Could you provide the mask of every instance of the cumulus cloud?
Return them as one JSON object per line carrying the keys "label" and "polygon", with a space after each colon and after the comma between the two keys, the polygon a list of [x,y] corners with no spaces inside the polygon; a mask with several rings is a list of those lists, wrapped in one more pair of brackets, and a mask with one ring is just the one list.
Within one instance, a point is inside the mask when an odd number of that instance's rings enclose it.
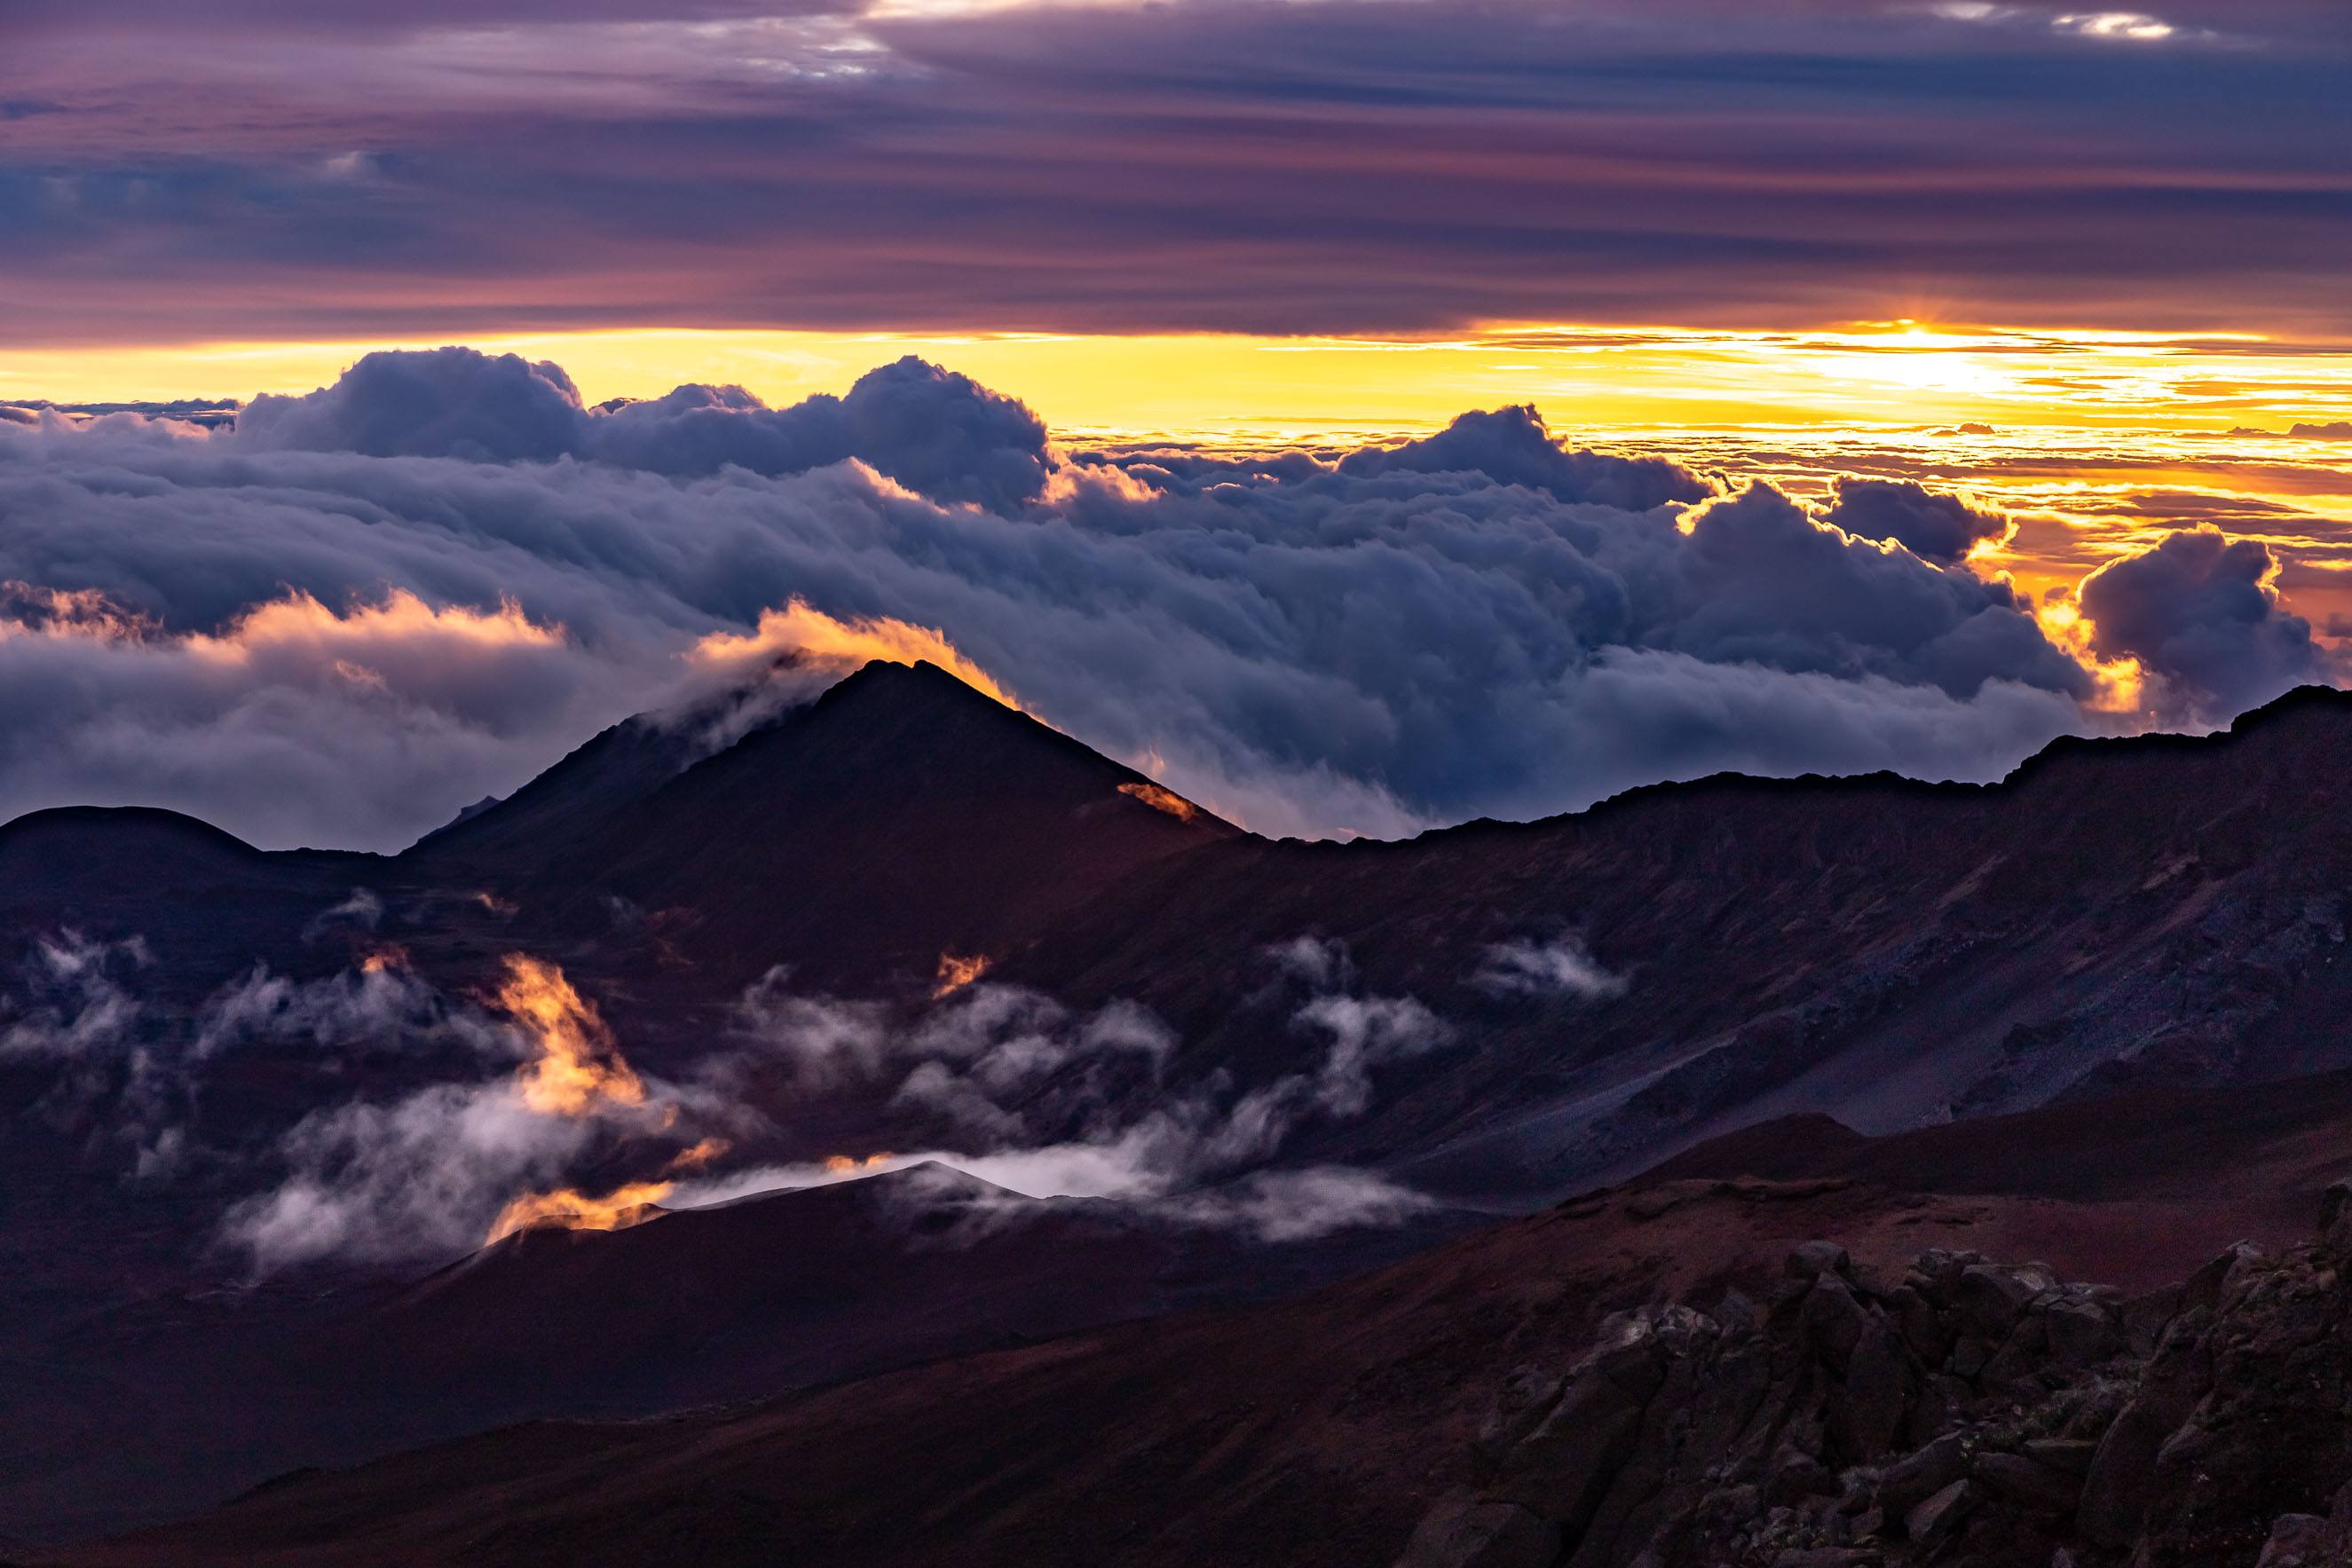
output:
{"label": "cumulus cloud", "polygon": [[1546,490],[1561,501],[1588,502],[1632,511],[1647,511],[1671,502],[1696,502],[1716,494],[1715,484],[1678,464],[1659,457],[1623,457],[1584,449],[1568,449],[1554,441],[1539,413],[1531,405],[1514,405],[1497,411],[1465,413],[1436,435],[1391,447],[1363,449],[1341,458],[1339,471],[1366,476],[1394,473],[1473,474],[1505,484]]}
{"label": "cumulus cloud", "polygon": [[684,385],[657,399],[587,406],[561,366],[453,346],[427,350],[385,350],[364,355],[331,386],[296,397],[263,395],[238,415],[236,440],[252,449],[353,453],[375,456],[440,456],[489,462],[588,459],[668,476],[707,476],[730,465],[765,476],[791,474],[856,459],[915,490],[941,500],[1016,506],[1042,490],[1051,465],[1045,426],[1028,408],[911,356],[866,373],[843,398],[823,393],[779,411],[740,386]]}
{"label": "cumulus cloud", "polygon": [[2284,610],[2273,583],[2280,566],[2265,543],[2252,539],[2231,539],[2218,529],[2209,527],[2176,531],[2147,549],[2105,565],[2084,580],[2075,598],[2091,624],[2090,645],[2105,658],[2136,660],[2158,688],[2158,700],[2189,716],[2217,723],[2302,683],[2331,680],[2336,673],[2331,656],[2314,642],[2308,622]]}
{"label": "cumulus cloud", "polygon": [[[1736,768],[1992,779],[2059,733],[2116,727],[2084,654],[2053,643],[2011,587],[1948,559],[1973,523],[1933,494],[1843,489],[1839,505],[1897,509],[1915,552],[1868,542],[1766,485],[1730,493],[1678,464],[1574,449],[1523,408],[1466,418],[1427,440],[1339,457],[1156,453],[1051,463],[1034,414],[919,361],[884,367],[845,398],[770,412],[723,388],[605,411],[581,409],[559,371],[463,353],[373,356],[334,389],[270,405],[234,434],[122,414],[0,431],[0,814],[76,801],[176,806],[263,843],[395,848],[486,796],[505,794],[602,727],[649,708],[690,715],[720,745],[867,655],[934,657],[1216,811],[1273,833],[1393,835],[1475,816],[1522,818],[1577,808],[1631,786]],[[2263,687],[2210,670],[2183,646],[2154,654],[2207,706]],[[2210,606],[2176,592],[2148,611],[2210,626]],[[2136,622],[2104,645],[2162,648],[2167,627]],[[856,437],[761,450],[804,423]],[[815,674],[774,675],[795,648],[822,655]]]}
{"label": "cumulus cloud", "polygon": [[578,390],[560,366],[452,346],[434,350],[367,353],[332,385],[301,396],[259,395],[241,411],[236,426],[238,444],[256,449],[346,452],[375,456],[451,456],[482,461],[551,460],[574,452],[586,422]]}
{"label": "cumulus cloud", "polygon": [[1899,544],[1925,560],[1948,566],[1962,562],[1979,543],[2005,540],[2015,527],[2002,513],[1974,506],[1957,495],[1930,491],[1915,482],[1840,476],[1833,483],[1833,503],[1824,515],[1825,521],[1855,537]]}

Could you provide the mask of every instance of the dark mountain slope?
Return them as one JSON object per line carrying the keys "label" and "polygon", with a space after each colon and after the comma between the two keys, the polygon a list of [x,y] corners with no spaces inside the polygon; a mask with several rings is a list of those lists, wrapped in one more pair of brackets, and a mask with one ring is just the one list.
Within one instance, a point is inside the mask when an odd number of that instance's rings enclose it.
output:
{"label": "dark mountain slope", "polygon": [[1160,791],[1149,779],[930,666],[874,663],[717,754],[686,767],[688,742],[663,726],[638,718],[607,732],[509,800],[430,837],[401,859],[421,874],[477,876],[509,892],[527,907],[549,907],[573,936],[613,931],[615,909],[656,925],[664,952],[695,965],[708,988],[732,991],[782,962],[819,989],[868,990],[928,987],[943,954],[997,958],[1146,864],[1238,834],[1231,825]]}
{"label": "dark mountain slope", "polygon": [[698,752],[691,733],[647,716],[636,716],[605,729],[503,800],[481,801],[416,843],[398,857],[406,867],[458,873],[480,880],[517,881],[533,878],[576,845],[597,842],[605,825],[657,789],[695,760]]}
{"label": "dark mountain slope", "polygon": [[[1310,931],[1347,943],[1366,991],[1419,996],[1476,1045],[1394,1069],[1375,1117],[1316,1134],[1318,1152],[1353,1156],[1411,1150],[1417,1173],[1457,1191],[1559,1191],[1593,1174],[1638,1167],[1685,1142],[1789,1112],[1822,1111],[1873,1133],[2151,1085],[2250,1082],[2352,1064],[2352,973],[2342,941],[2352,905],[2352,695],[2315,690],[2292,695],[2221,736],[2061,743],[1998,787],[1927,786],[1888,778],[1770,781],[1729,778],[1640,790],[1577,816],[1522,826],[1482,823],[1383,845],[1236,842],[1129,879],[1010,964],[1006,975],[1067,997],[1137,996],[1180,1024],[1192,1066],[1256,1077],[1301,1051],[1284,1012],[1235,1006],[1236,981],[1263,947]],[[1617,996],[1497,992],[1477,983],[1492,944],[1577,936],[1625,986]]]}
{"label": "dark mountain slope", "polygon": [[1348,1232],[1317,1243],[1267,1248],[1232,1232],[1172,1226],[1133,1206],[1100,1200],[1033,1200],[939,1165],[926,1165],[829,1186],[768,1193],[714,1208],[673,1211],[617,1232],[531,1229],[509,1237],[314,1339],[301,1351],[323,1374],[413,1397],[464,1402],[479,1424],[507,1414],[636,1413],[761,1394],[982,1346],[1030,1342],[1106,1322],[1157,1315],[1197,1299],[1243,1300],[1377,1264],[1465,1228],[1465,1217],[1434,1215],[1402,1231]]}
{"label": "dark mountain slope", "polygon": [[2079,1200],[2257,1200],[2298,1221],[2315,1211],[2320,1193],[2352,1160],[2352,1072],[2340,1072],[2227,1089],[2149,1090],[1872,1138],[1818,1113],[1774,1119],[1696,1145],[1658,1166],[1654,1176],[1676,1179],[1748,1176],[1784,1181],[1831,1176],[1942,1192],[2030,1194]]}

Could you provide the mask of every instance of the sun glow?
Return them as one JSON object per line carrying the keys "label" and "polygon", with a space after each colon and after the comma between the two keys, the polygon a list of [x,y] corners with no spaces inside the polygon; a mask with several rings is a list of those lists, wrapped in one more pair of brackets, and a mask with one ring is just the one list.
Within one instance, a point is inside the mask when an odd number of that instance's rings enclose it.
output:
{"label": "sun glow", "polygon": [[[1563,428],[1679,424],[1999,424],[2213,431],[2241,423],[2287,422],[2352,405],[2352,345],[2213,332],[2194,335],[1995,327],[1890,319],[1819,329],[1749,329],[1500,323],[1423,338],[839,332],[660,329],[458,337],[482,349],[563,363],[588,400],[659,395],[680,382],[740,383],[776,404],[845,388],[873,365],[910,352],[944,363],[1031,402],[1065,441],[1150,437],[1340,442],[1424,430],[1467,408],[1533,400]],[[310,391],[373,348],[432,346],[422,340],[30,350],[0,367],[0,399],[119,400]],[[1407,359],[1395,373],[1367,374],[1366,354]]]}

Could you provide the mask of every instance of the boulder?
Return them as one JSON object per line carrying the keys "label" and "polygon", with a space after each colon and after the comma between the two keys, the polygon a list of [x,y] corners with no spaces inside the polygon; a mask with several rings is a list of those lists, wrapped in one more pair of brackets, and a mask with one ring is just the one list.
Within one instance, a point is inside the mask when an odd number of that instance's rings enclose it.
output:
{"label": "boulder", "polygon": [[1784,1272],[1790,1279],[1811,1281],[1826,1275],[1851,1279],[1851,1261],[1847,1249],[1840,1244],[1824,1240],[1815,1240],[1801,1244],[1789,1254],[1784,1265]]}
{"label": "boulder", "polygon": [[1911,1510],[1906,1517],[1906,1531],[1912,1541],[1922,1545],[1934,1546],[1956,1535],[1977,1500],[1971,1482],[1964,1479],[1953,1482]]}
{"label": "boulder", "polygon": [[1559,1527],[1520,1506],[1468,1497],[1458,1497],[1443,1503],[1424,1519],[1396,1562],[1396,1568],[1549,1568],[1559,1553],[1561,1540]]}
{"label": "boulder", "polygon": [[1989,1490],[2032,1512],[2057,1515],[2073,1512],[2083,1490],[2083,1477],[2018,1454],[1994,1452],[1979,1454],[1970,1473]]}

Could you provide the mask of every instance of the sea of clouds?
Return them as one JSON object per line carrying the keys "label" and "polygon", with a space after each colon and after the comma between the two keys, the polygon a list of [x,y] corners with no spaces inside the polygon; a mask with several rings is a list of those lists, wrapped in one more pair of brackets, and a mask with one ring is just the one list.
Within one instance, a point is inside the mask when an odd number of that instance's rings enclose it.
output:
{"label": "sea of clouds", "polygon": [[1815,503],[1664,460],[1576,449],[1525,407],[1467,414],[1427,440],[1341,453],[1068,452],[1021,402],[912,358],[872,371],[848,393],[772,410],[739,388],[684,387],[658,400],[588,407],[559,367],[456,349],[370,354],[320,392],[257,399],[226,429],[125,413],[88,419],[40,409],[0,416],[0,818],[62,803],[153,804],[191,811],[260,844],[399,848],[485,795],[508,792],[607,723],[674,702],[708,671],[696,658],[797,601],[814,617],[929,629],[1038,716],[1269,833],[1394,835],[1482,816],[1526,818],[1577,808],[1631,786],[1730,769],[1991,779],[2058,734],[2214,725],[2299,683],[2335,678],[2335,658],[2280,601],[2266,544],[2188,528],[2089,575],[2053,619],[1969,553],[2009,528],[1998,512],[1911,483],[1853,479]]}

